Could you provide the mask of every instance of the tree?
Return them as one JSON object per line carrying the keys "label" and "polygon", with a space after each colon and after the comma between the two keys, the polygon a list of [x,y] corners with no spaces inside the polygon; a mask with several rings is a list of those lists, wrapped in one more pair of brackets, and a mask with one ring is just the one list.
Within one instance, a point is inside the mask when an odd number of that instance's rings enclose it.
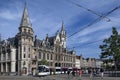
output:
{"label": "tree", "polygon": [[115,67],[117,67],[120,63],[119,59],[120,61],[120,36],[117,31],[115,27],[113,27],[112,30],[112,34],[109,38],[105,39],[104,38],[103,45],[100,45],[101,53],[100,58],[104,60],[102,61],[107,64],[108,63],[114,63]]}
{"label": "tree", "polygon": [[49,64],[47,60],[43,59],[37,63],[39,64],[37,65],[48,65]]}

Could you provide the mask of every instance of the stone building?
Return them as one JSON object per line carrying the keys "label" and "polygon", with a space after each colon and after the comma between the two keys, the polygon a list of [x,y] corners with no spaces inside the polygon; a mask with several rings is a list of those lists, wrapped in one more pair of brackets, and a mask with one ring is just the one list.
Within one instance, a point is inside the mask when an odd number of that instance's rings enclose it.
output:
{"label": "stone building", "polygon": [[98,68],[102,68],[103,63],[102,59],[96,59],[96,67]]}
{"label": "stone building", "polygon": [[36,37],[38,36],[35,36],[34,31],[30,22],[26,5],[25,5],[24,9],[23,14],[19,28],[19,32],[17,33],[15,37],[9,38],[6,40],[0,40],[0,70],[1,74],[15,74],[13,73],[20,75],[27,75],[35,73],[37,69],[38,63],[40,61],[44,59],[45,61],[46,59],[49,64],[49,67],[75,67],[75,52],[74,50],[70,51],[66,48],[66,30],[65,32],[63,21],[62,23],[60,33],[58,30],[55,35],[50,37],[48,34],[47,34],[45,39],[41,40]]}
{"label": "stone building", "polygon": [[80,68],[86,69],[87,68],[91,68],[89,67],[93,68],[96,68],[96,59],[94,58],[86,58],[86,59],[81,56],[83,55],[78,56],[77,54],[76,56],[76,58],[75,63],[76,61],[75,67]]}

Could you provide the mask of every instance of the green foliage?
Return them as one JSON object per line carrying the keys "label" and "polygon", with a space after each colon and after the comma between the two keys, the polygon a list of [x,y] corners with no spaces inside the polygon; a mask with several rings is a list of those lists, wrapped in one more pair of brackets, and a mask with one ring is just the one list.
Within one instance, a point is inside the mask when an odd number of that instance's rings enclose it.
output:
{"label": "green foliage", "polygon": [[43,59],[40,61],[38,61],[38,65],[48,65],[49,64],[47,60]]}
{"label": "green foliage", "polygon": [[104,61],[102,62],[107,63],[112,62],[113,63],[114,61],[115,65],[119,64],[116,62],[120,62],[118,61],[120,57],[120,35],[118,35],[118,33],[115,27],[113,27],[112,30],[112,35],[108,38],[104,40],[102,45],[100,45],[101,52],[100,59],[101,57]]}

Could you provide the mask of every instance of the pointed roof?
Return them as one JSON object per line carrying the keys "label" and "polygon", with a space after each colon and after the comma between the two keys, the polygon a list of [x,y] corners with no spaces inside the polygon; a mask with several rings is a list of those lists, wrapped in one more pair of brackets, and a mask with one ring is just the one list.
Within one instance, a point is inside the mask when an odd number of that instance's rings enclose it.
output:
{"label": "pointed roof", "polygon": [[61,31],[64,31],[64,22],[62,20],[62,26]]}
{"label": "pointed roof", "polygon": [[31,27],[30,19],[29,19],[27,7],[25,2],[25,4],[23,14],[21,21],[20,27],[21,26],[28,27]]}

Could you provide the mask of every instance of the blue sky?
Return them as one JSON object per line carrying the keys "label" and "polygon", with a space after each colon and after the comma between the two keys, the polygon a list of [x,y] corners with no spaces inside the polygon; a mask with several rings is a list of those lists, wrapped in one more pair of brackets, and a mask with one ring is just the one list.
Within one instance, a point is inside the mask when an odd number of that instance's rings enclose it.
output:
{"label": "blue sky", "polygon": [[[30,19],[34,30],[35,35],[37,35],[39,39],[41,39],[45,38],[45,37],[48,32],[49,36],[53,36],[56,32],[58,30],[60,30],[62,22],[63,19],[64,23],[64,24],[66,32],[67,32],[67,47],[71,49],[74,47],[78,56],[82,54],[84,58],[91,57],[99,58],[100,52],[99,45],[102,44],[102,41],[97,42],[92,44],[87,44],[89,43],[109,37],[111,33],[112,27],[116,26],[119,32],[120,30],[120,9],[118,9],[106,17],[110,19],[110,23],[109,21],[108,23],[106,18],[102,19],[95,24],[89,27],[84,29],[85,30],[81,30],[83,28],[99,17],[99,16],[96,15],[90,12],[71,3],[69,2],[72,1],[92,10],[98,14],[102,15],[105,14],[117,6],[119,6],[120,0],[26,0]],[[17,34],[21,19],[23,11],[25,0],[0,0],[0,33],[3,39],[6,39],[10,37],[14,37]],[[69,36],[75,32],[80,30],[81,31],[69,38],[68,37]]]}

